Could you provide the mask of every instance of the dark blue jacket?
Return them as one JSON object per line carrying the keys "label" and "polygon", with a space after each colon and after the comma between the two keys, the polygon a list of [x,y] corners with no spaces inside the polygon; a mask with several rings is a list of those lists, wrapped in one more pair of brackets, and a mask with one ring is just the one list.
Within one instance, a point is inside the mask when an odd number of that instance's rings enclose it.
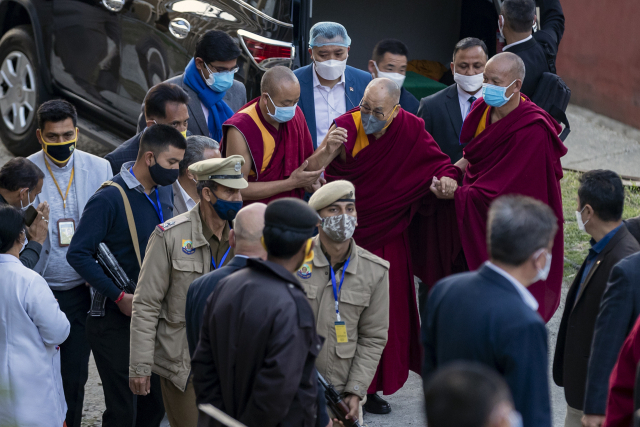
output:
{"label": "dark blue jacket", "polygon": [[408,91],[403,87],[401,89],[400,106],[406,111],[412,114],[416,115],[420,104],[416,97]]}
{"label": "dark blue jacket", "polygon": [[105,156],[105,159],[108,160],[111,165],[114,176],[120,173],[122,165],[126,163],[137,159],[142,132],[140,132],[119,146],[113,151]]}
{"label": "dark blue jacket", "polygon": [[427,301],[426,307],[422,307],[422,340],[425,352],[422,374],[426,383],[438,367],[454,361],[463,360],[479,362],[493,368],[503,376],[511,389],[516,409],[522,414],[524,427],[551,427],[547,353],[547,335],[544,323],[538,314],[527,305],[511,282],[487,266],[482,266],[478,271],[454,275],[442,280],[435,285]]}
{"label": "dark blue jacket", "polygon": [[[298,105],[303,111],[313,141],[314,149],[323,141],[317,141],[317,133],[315,115],[315,109],[313,85],[313,63],[293,71],[299,80],[301,92]],[[364,94],[366,87],[372,79],[370,73],[355,68],[347,65],[345,72],[345,90],[346,112],[358,106]]]}
{"label": "dark blue jacket", "polygon": [[[67,252],[67,261],[91,286],[108,298],[107,307],[118,309],[113,302],[122,293],[96,262],[94,257],[101,242],[106,244],[130,279],[137,283],[140,270],[131,237],[121,194],[116,187],[105,187],[94,194],[88,201],[82,214],[80,222]],[[157,212],[144,194],[128,187],[119,173],[112,179],[124,189],[130,203],[134,218],[142,261],[143,259],[149,237],[160,222]],[[172,191],[171,186],[159,187],[159,195],[165,222],[173,217]]]}
{"label": "dark blue jacket", "polygon": [[213,271],[195,280],[189,287],[186,299],[185,319],[188,344],[190,355],[193,356],[199,340],[203,314],[208,299],[215,289],[218,282],[229,275],[240,269],[245,267],[247,263],[247,258],[243,257],[235,256],[228,264],[221,268]]}

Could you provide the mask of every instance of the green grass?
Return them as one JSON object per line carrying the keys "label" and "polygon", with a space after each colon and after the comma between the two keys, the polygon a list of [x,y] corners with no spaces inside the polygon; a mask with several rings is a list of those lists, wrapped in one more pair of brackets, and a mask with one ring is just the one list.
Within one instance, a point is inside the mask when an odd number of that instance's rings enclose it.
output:
{"label": "green grass", "polygon": [[[565,171],[561,184],[563,204],[563,212],[565,221],[564,226],[565,255],[564,272],[564,280],[571,282],[577,272],[576,266],[580,266],[585,258],[590,247],[589,241],[590,237],[587,233],[583,232],[578,229],[575,214],[577,207],[577,195],[580,173],[575,172]],[[636,187],[625,187],[625,205],[623,215],[623,219],[634,217],[640,215],[640,188]]]}

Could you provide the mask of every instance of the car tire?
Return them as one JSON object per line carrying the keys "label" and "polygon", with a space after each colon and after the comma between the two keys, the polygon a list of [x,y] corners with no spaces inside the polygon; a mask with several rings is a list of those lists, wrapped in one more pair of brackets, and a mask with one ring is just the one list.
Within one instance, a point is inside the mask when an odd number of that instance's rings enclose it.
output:
{"label": "car tire", "polygon": [[17,156],[27,156],[41,149],[36,136],[37,119],[36,114],[38,106],[49,98],[43,83],[34,40],[29,26],[19,26],[8,31],[0,40],[0,105],[0,138],[9,151]]}

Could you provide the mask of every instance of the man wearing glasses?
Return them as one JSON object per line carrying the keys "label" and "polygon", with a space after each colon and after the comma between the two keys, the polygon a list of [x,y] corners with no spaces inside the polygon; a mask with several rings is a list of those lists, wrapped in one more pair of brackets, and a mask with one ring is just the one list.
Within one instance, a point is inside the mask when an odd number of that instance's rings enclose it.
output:
{"label": "man wearing glasses", "polygon": [[[364,407],[367,412],[385,414],[391,411],[390,405],[375,393],[382,390],[385,395],[394,393],[404,385],[409,371],[420,372],[421,366],[419,334],[420,327],[414,287],[414,273],[430,287],[438,279],[454,271],[453,264],[460,252],[459,240],[454,235],[456,215],[453,204],[434,199],[429,189],[435,176],[440,180],[444,192],[453,194],[461,173],[459,168],[453,165],[424,128],[424,121],[400,108],[401,91],[397,84],[386,78],[378,78],[371,81],[367,87],[359,107],[336,118],[323,142],[309,159],[307,170],[318,170],[324,168],[326,181],[347,180],[354,184],[357,195],[358,226],[353,237],[364,249],[389,262],[389,324],[388,341],[367,394],[367,402]],[[412,255],[416,262],[412,265]]]}

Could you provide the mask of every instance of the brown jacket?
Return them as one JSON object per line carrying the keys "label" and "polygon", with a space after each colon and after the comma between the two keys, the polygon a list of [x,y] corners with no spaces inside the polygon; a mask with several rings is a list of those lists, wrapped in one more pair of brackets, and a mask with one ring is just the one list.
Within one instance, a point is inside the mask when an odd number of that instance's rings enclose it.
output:
{"label": "brown jacket", "polygon": [[[325,343],[316,362],[317,370],[340,392],[355,394],[363,399],[374,376],[383,350],[387,341],[389,318],[389,280],[388,275],[389,263],[358,246],[351,239],[351,250],[349,263],[339,297],[339,309],[342,321],[346,323],[348,343],[338,343],[335,329],[336,315],[333,289],[328,261],[321,249],[319,235],[315,239],[315,256],[311,265],[306,264],[296,273],[304,288],[316,319],[316,327],[319,335],[325,337]],[[339,286],[343,268],[335,272],[337,285]]]}
{"label": "brown jacket", "polygon": [[[225,227],[220,241],[202,224],[199,203],[192,210],[177,216],[156,227],[149,240],[133,301],[130,342],[130,360],[129,377],[148,377],[151,371],[171,381],[180,389],[184,391],[191,368],[185,326],[185,313],[186,297],[190,284],[196,279],[212,270],[212,251],[218,265],[229,246],[228,238],[230,226]],[[234,257],[231,249],[225,260],[225,264]]]}

